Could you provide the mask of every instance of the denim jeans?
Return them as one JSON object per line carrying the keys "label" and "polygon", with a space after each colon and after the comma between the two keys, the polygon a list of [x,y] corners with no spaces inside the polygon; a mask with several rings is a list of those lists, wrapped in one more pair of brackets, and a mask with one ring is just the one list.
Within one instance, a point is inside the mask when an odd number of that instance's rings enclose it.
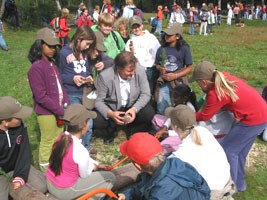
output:
{"label": "denim jeans", "polygon": [[[89,123],[90,123],[88,132],[84,135],[83,135],[82,139],[82,143],[85,147],[85,148],[89,150],[90,148],[90,141],[92,136],[93,120],[91,119],[89,119]],[[71,102],[71,104],[78,103],[78,104],[82,104],[82,95],[68,95],[69,98]]]}
{"label": "denim jeans", "polygon": [[158,20],[158,25],[157,23],[156,31],[158,34],[159,36],[161,34],[162,28],[162,20]]}
{"label": "denim jeans", "polygon": [[2,32],[0,32],[0,47],[5,50],[8,50],[8,47],[3,37]]}
{"label": "denim jeans", "polygon": [[158,72],[159,73],[155,66],[151,67],[147,67],[146,69],[146,73],[150,88],[151,95],[155,94],[154,93],[155,86],[156,84],[156,80],[158,76]]}
{"label": "denim jeans", "polygon": [[246,158],[258,134],[262,132],[267,125],[267,123],[251,126],[253,125],[247,125],[239,122],[234,125],[230,131],[220,143],[224,150],[226,154],[230,167],[231,176],[236,186],[237,191],[245,191],[246,189],[245,178],[245,164]]}
{"label": "denim jeans", "polygon": [[217,18],[217,24],[220,25],[221,25],[221,20],[222,16],[220,15],[218,15]]}
{"label": "denim jeans", "polygon": [[190,27],[189,32],[190,35],[194,35],[194,23],[190,23]]}
{"label": "denim jeans", "polygon": [[159,95],[157,105],[157,113],[163,115],[164,115],[165,109],[174,103],[172,103],[171,92],[171,87],[169,83],[165,83],[160,87],[159,91]]}

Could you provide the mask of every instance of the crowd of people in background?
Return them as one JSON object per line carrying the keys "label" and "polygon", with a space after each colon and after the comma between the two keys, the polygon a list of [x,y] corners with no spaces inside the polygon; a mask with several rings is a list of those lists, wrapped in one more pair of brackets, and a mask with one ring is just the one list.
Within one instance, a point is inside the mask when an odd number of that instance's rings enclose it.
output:
{"label": "crowd of people in background", "polygon": [[[155,197],[162,199],[186,199],[190,197],[197,199],[221,199],[230,198],[234,193],[246,191],[245,174],[245,161],[251,147],[257,136],[267,128],[267,104],[257,91],[245,83],[245,81],[226,72],[222,72],[209,61],[200,62],[193,69],[193,58],[190,44],[183,38],[184,30],[184,23],[189,23],[189,34],[194,36],[196,23],[200,26],[199,35],[213,34],[213,25],[222,23],[222,11],[220,7],[203,3],[200,9],[191,5],[189,0],[184,9],[174,1],[172,8],[161,5],[157,6],[157,23],[154,30],[156,35],[145,29],[142,10],[136,7],[132,0],[127,0],[122,10],[111,4],[111,0],[104,0],[102,7],[95,5],[94,9],[87,8],[84,3],[80,3],[75,19],[76,29],[73,36],[69,39],[68,8],[62,8],[60,17],[52,19],[50,26],[39,30],[29,51],[28,58],[32,65],[28,72],[28,77],[41,136],[41,142],[39,148],[39,168],[46,174],[46,185],[37,178],[35,188],[43,192],[47,190],[59,199],[73,199],[102,186],[111,190],[116,178],[112,172],[96,172],[103,166],[91,157],[98,151],[92,147],[91,142],[95,137],[102,137],[104,145],[112,145],[119,131],[124,130],[127,140],[120,145],[120,152],[129,157],[136,168],[142,171],[139,182],[119,194],[119,200],[130,199],[147,199]],[[0,102],[0,123],[1,149],[12,146],[12,152],[2,152],[10,156],[0,163],[6,173],[13,172],[13,189],[23,186],[27,181],[33,185],[31,176],[39,176],[29,162],[24,167],[16,164],[16,160],[21,163],[22,156],[30,161],[28,136],[22,120],[31,115],[32,109],[21,105],[12,97],[1,97]],[[228,4],[227,25],[230,25],[233,17],[237,26],[242,22],[243,18],[248,18],[246,6],[237,1],[233,6]],[[0,176],[0,198],[7,199],[8,192],[6,177]],[[197,98],[190,85],[194,80],[203,91],[203,96]],[[261,17],[266,19],[266,5],[256,11],[255,18]],[[10,144],[9,131],[15,135],[22,134],[23,143],[18,142],[13,138]],[[0,44],[3,49],[8,50],[1,33],[4,29],[0,26]],[[168,25],[164,30],[161,23],[168,19]],[[24,148],[24,153],[19,149],[22,144]],[[105,195],[97,195],[101,200]]]}

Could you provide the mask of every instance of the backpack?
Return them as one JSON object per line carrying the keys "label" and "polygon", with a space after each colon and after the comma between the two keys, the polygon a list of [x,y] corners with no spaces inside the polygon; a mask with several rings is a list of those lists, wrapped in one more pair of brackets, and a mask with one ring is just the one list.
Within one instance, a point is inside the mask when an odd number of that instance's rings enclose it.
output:
{"label": "backpack", "polygon": [[59,17],[55,17],[55,19],[54,17],[50,23],[51,28],[53,29],[55,33],[57,33],[61,30],[60,29]]}
{"label": "backpack", "polygon": [[146,20],[144,18],[144,14],[141,9],[135,7],[130,9],[133,9],[133,15],[139,16],[142,20],[142,21]]}
{"label": "backpack", "polygon": [[154,17],[151,22],[151,26],[153,27],[157,27],[158,23],[157,17]]}

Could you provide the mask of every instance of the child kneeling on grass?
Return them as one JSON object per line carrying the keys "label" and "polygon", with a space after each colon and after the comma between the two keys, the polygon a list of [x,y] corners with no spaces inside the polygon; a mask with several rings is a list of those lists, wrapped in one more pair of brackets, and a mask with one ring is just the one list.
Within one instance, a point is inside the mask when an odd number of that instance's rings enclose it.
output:
{"label": "child kneeling on grass", "polygon": [[21,105],[18,101],[11,97],[7,96],[0,98],[0,164],[1,171],[0,174],[0,200],[7,200],[9,192],[9,176],[12,177],[12,189],[16,189],[20,188],[26,184],[35,189],[44,193],[48,190],[47,189],[44,175],[33,167],[31,165],[31,153],[27,129],[24,125],[23,120],[30,116],[32,112],[32,108]]}
{"label": "child kneeling on grass", "polygon": [[[89,130],[89,118],[96,118],[96,112],[88,111],[82,104],[71,104],[66,110],[63,119],[65,123],[65,130],[58,138],[54,144],[51,155],[49,159],[49,167],[46,172],[48,191],[59,199],[74,199],[88,192],[98,188],[112,188],[115,181],[115,176],[110,172],[93,172],[100,167],[99,163],[91,158],[86,148],[81,143],[81,138]],[[99,194],[96,199],[102,199],[105,195]]]}
{"label": "child kneeling on grass", "polygon": [[136,133],[128,140],[122,143],[120,147],[120,152],[123,154],[128,156],[138,170],[143,171],[140,175],[140,181],[131,187],[119,194],[119,200],[143,200],[148,199],[167,200],[165,199],[174,200],[195,199],[202,200],[210,198],[210,190],[204,178],[190,165],[177,158],[165,158],[163,154],[163,150],[159,141],[148,133],[143,132],[139,133]]}

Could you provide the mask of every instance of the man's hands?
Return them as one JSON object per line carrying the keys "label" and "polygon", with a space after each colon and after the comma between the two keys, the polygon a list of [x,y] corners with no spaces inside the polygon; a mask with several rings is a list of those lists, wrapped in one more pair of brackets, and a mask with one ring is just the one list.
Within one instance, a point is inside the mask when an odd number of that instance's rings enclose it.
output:
{"label": "man's hands", "polygon": [[115,121],[116,124],[121,125],[126,125],[131,123],[135,120],[136,116],[136,113],[137,111],[135,107],[133,107],[131,108],[125,112],[121,111],[114,111],[110,110],[109,109],[108,114],[107,116]]}

